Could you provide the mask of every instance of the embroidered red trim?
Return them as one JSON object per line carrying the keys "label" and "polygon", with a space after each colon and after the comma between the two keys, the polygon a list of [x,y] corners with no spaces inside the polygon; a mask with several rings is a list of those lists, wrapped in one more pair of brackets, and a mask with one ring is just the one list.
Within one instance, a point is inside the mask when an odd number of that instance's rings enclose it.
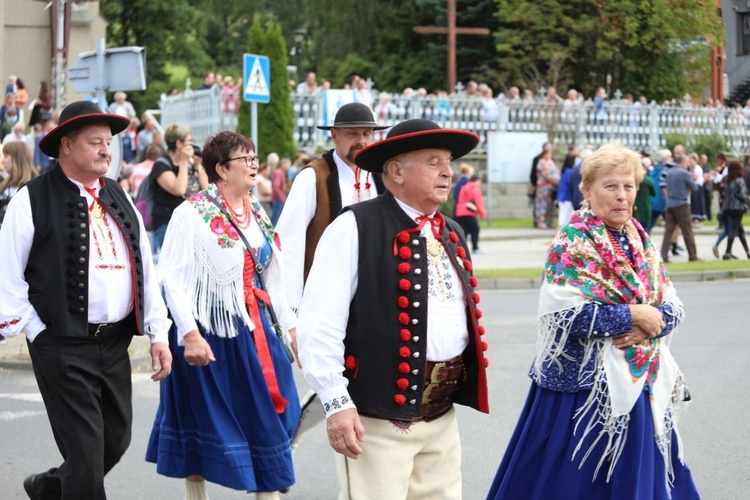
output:
{"label": "embroidered red trim", "polygon": [[21,318],[15,318],[6,322],[0,323],[0,330],[7,328],[8,326],[12,326],[18,324],[21,320]]}

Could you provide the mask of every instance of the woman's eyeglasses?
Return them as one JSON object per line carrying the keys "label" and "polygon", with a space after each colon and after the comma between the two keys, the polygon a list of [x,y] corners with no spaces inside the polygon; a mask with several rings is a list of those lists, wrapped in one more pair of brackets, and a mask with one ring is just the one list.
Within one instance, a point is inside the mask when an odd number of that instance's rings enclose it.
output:
{"label": "woman's eyeglasses", "polygon": [[227,159],[227,163],[234,160],[240,159],[244,159],[246,163],[247,166],[252,166],[253,164],[258,162],[258,156],[250,154],[251,155],[245,155]]}

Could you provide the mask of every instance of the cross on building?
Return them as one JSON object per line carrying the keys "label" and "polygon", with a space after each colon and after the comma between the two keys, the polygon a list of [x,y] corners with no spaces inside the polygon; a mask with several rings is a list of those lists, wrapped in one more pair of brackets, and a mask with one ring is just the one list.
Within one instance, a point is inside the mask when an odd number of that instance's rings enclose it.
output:
{"label": "cross on building", "polygon": [[456,27],[456,0],[447,0],[448,27],[424,26],[419,26],[414,28],[415,32],[421,34],[438,34],[447,35],[448,39],[447,64],[448,88],[449,93],[455,93],[457,76],[456,75],[456,39],[457,35],[489,35],[491,31],[487,28],[460,28]]}

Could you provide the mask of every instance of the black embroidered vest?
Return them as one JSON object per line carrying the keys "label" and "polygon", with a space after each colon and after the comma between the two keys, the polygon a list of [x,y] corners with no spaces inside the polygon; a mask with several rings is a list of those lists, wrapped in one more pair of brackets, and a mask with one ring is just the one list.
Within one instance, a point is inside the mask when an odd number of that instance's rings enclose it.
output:
{"label": "black embroidered vest", "polygon": [[[349,379],[348,391],[361,414],[384,419],[410,420],[421,416],[422,395],[424,391],[427,336],[428,275],[425,238],[417,232],[406,234],[403,230],[416,227],[416,223],[399,207],[391,193],[387,192],[377,198],[347,207],[355,214],[359,236],[358,288],[351,304],[345,342],[345,376]],[[467,246],[459,226],[452,220],[444,217],[446,223],[440,238],[445,250],[454,263],[465,295],[469,344],[462,355],[467,375],[453,397],[453,401],[488,413],[486,374],[480,328],[477,321],[481,314],[475,306],[479,296],[474,293],[475,280],[471,276],[471,263],[465,250]]]}
{"label": "black embroidered vest", "polygon": [[[29,299],[42,321],[47,325],[49,333],[59,336],[88,336],[89,254],[91,250],[89,239],[88,207],[86,198],[80,195],[79,188],[64,175],[58,163],[51,170],[27,183],[34,227],[34,237],[25,273],[26,280],[29,286]],[[143,270],[139,238],[140,234],[137,216],[125,193],[117,182],[104,177],[104,185],[99,194],[99,198],[123,235],[127,246],[132,273],[137,334],[143,334]],[[121,292],[117,290],[107,290],[114,296]]]}

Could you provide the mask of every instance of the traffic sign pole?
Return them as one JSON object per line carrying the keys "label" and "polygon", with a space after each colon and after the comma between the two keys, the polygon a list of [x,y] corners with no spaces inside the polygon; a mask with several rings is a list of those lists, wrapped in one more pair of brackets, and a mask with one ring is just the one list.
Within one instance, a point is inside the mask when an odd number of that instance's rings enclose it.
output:
{"label": "traffic sign pole", "polygon": [[255,151],[257,155],[259,150],[258,141],[258,111],[257,102],[253,101],[251,104],[251,138],[255,147]]}
{"label": "traffic sign pole", "polygon": [[243,95],[244,100],[251,103],[251,138],[256,147],[256,154],[259,150],[258,141],[258,111],[257,102],[266,103],[270,102],[270,62],[268,57],[259,55],[249,54],[244,54],[243,59],[243,82],[244,86]]}

